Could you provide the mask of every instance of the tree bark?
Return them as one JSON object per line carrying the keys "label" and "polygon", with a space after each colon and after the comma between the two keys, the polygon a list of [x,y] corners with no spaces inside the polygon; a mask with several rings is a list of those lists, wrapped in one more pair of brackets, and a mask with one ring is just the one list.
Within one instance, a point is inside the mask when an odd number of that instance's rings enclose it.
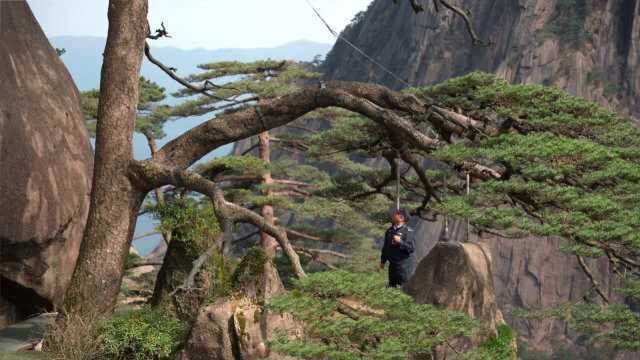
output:
{"label": "tree bark", "polygon": [[[262,277],[261,286],[263,286],[262,292],[266,300],[272,295],[283,289],[283,285],[273,261],[276,254],[276,250],[278,245],[276,240],[264,231],[260,231],[261,246],[266,256],[267,260],[264,265],[264,272]],[[271,164],[271,152],[270,135],[267,130],[259,135],[259,153],[261,160],[268,164]],[[262,175],[262,183],[265,188],[263,192],[264,196],[269,196],[273,194],[271,187],[274,182],[272,176],[271,170],[267,169]],[[266,222],[271,225],[275,225],[274,210],[273,205],[267,205],[262,206],[261,213]]]}
{"label": "tree bark", "polygon": [[[223,191],[215,182],[211,181],[196,173],[158,164],[152,160],[130,162],[130,176],[142,188],[147,188],[151,189],[162,184],[168,184],[198,192],[209,197],[213,201],[215,214],[222,223],[222,228],[225,234],[230,233],[229,229],[233,223],[251,223],[263,231],[274,237],[292,264],[296,276],[301,278],[306,275],[299,261],[299,257],[289,242],[286,231],[280,227],[269,224],[263,217],[253,211],[231,202],[226,201]],[[229,241],[230,236],[225,236],[225,242]]]}
{"label": "tree bark", "polygon": [[463,133],[465,129],[460,126],[453,126],[446,114],[442,115],[438,114],[439,118],[435,120],[433,112],[428,113],[432,101],[425,102],[410,94],[399,93],[382,86],[355,82],[330,81],[326,83],[324,88],[306,87],[296,92],[272,99],[262,100],[259,104],[217,117],[189,130],[159,149],[154,159],[159,164],[180,169],[185,169],[207,154],[219,147],[289,123],[316,109],[331,107],[340,107],[360,114],[383,126],[392,128],[413,143],[419,148],[428,151],[435,149],[441,142],[436,139],[431,138],[417,129],[412,122],[398,114],[421,115],[430,114],[428,121],[437,128],[444,128],[452,132]]}
{"label": "tree bark", "polygon": [[132,142],[139,93],[138,82],[145,41],[148,31],[147,18],[148,0],[110,0],[108,11],[109,29],[101,75],[101,88],[99,101],[95,159],[91,206],[76,268],[65,298],[65,311],[109,313],[115,305],[121,282],[138,212],[145,193],[133,185],[127,175],[129,162],[133,159]]}
{"label": "tree bark", "polygon": [[[143,132],[143,134],[147,140],[151,156],[154,157],[158,150],[157,142],[155,137],[151,134],[147,132]],[[157,204],[162,206],[165,205],[165,198],[164,194],[163,187],[158,187],[154,189],[154,196],[155,194]],[[172,234],[170,231],[162,231],[161,235],[163,238],[165,249],[166,250],[171,242]]]}
{"label": "tree bark", "polygon": [[[259,136],[259,152],[261,160],[270,165],[271,150],[270,143],[270,136],[269,132],[262,132]],[[263,231],[260,232],[261,245],[268,258],[272,258],[275,256],[277,244],[274,238]],[[262,184],[267,188],[262,192],[266,196],[270,196],[273,192],[270,187],[273,183],[272,175],[269,169],[262,174]],[[269,224],[274,225],[274,210],[272,205],[264,205],[261,210],[262,215]]]}

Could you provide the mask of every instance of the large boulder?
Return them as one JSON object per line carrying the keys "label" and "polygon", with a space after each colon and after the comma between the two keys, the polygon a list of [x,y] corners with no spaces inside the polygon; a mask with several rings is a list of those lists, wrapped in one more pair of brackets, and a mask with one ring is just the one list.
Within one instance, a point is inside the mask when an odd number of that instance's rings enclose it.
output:
{"label": "large boulder", "polygon": [[267,341],[272,340],[277,331],[285,331],[292,336],[302,336],[302,325],[287,314],[278,314],[269,312],[263,305],[258,303],[252,299],[244,296],[237,298],[222,298],[202,310],[191,330],[186,344],[179,358],[183,360],[233,360],[239,358],[247,360],[262,359],[280,360],[293,359],[292,357],[271,351]]}
{"label": "large boulder", "polygon": [[54,48],[52,48],[26,2],[19,1],[0,1],[0,110],[0,200],[0,293],[0,327],[38,312],[52,310],[61,302],[74,268],[88,211],[92,169],[92,152],[81,109],[78,90]]}
{"label": "large boulder", "polygon": [[211,359],[220,360],[234,360],[233,337],[234,332],[233,319],[235,308],[235,303],[226,298],[223,298],[203,309],[200,313],[195,323],[191,329],[189,337],[183,350],[180,355],[180,360],[207,360]]}
{"label": "large boulder", "polygon": [[[431,251],[417,266],[414,274],[403,288],[419,304],[431,304],[441,308],[463,311],[473,318],[479,320],[483,328],[488,331],[497,334],[499,326],[506,324],[502,314],[497,304],[491,268],[492,264],[490,253],[478,244],[472,243],[444,242],[438,242]],[[460,339],[456,342],[459,348],[468,348],[479,345],[483,337],[468,339]],[[437,358],[446,358],[448,349],[444,347],[437,350]],[[515,342],[513,355],[515,359]]]}
{"label": "large boulder", "polygon": [[[218,299],[212,304],[202,309],[191,329],[188,339],[180,355],[180,360],[226,360],[243,359],[247,360],[260,359],[283,360],[293,358],[273,351],[269,348],[268,343],[278,331],[284,331],[291,336],[302,336],[303,326],[289,314],[279,314],[271,312],[264,304],[266,299],[283,290],[276,268],[271,261],[266,261],[262,264],[256,264],[257,268],[243,270],[245,275],[239,276],[240,282],[235,295]],[[256,271],[259,266],[262,270]]]}

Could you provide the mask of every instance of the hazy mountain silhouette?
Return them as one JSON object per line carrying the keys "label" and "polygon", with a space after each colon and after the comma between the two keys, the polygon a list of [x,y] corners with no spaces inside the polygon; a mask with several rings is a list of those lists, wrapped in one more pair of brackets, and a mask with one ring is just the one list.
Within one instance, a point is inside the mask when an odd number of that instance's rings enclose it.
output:
{"label": "hazy mountain silhouette", "polygon": [[[262,59],[287,59],[303,61],[309,61],[319,54],[324,56],[330,49],[332,45],[303,40],[293,42],[270,48],[226,49],[211,50],[202,48],[187,50],[171,47],[152,47],[153,55],[167,65],[178,69],[178,74],[185,76],[196,72],[198,64],[222,60],[252,61]],[[100,71],[105,42],[106,38],[85,36],[60,36],[49,38],[51,44],[57,48],[62,48],[66,50],[62,58],[80,90],[87,90],[99,87]],[[142,71],[142,75],[153,80],[168,89],[169,94],[180,86],[145,59]]]}

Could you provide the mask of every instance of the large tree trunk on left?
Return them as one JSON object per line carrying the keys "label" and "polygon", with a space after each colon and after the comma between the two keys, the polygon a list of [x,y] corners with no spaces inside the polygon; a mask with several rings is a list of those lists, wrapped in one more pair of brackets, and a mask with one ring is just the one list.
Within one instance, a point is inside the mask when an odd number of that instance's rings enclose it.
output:
{"label": "large tree trunk on left", "polygon": [[109,29],[102,68],[93,185],[91,197],[91,206],[77,265],[65,299],[66,310],[105,313],[111,312],[117,300],[127,255],[131,242],[137,214],[145,193],[134,186],[127,175],[128,166],[132,158],[132,140],[139,93],[138,81],[145,41],[148,34],[147,12],[148,0],[110,0],[108,9]]}

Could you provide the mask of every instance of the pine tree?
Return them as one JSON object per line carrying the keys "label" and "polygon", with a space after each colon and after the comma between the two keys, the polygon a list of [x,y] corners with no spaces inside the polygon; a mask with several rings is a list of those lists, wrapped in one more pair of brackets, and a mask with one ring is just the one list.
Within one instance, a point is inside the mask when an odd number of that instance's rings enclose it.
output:
{"label": "pine tree", "polygon": [[[157,140],[161,139],[166,136],[163,130],[165,124],[172,116],[172,110],[170,106],[160,103],[166,99],[165,89],[156,83],[141,76],[139,82],[139,96],[137,108],[137,115],[135,125],[135,131],[145,136],[151,156],[155,155],[158,149]],[[81,93],[81,106],[85,117],[87,128],[91,136],[95,138],[96,127],[98,115],[98,102],[100,94],[98,89],[92,89]],[[165,204],[164,195],[164,190],[161,188],[154,189],[155,201],[159,206]],[[171,231],[165,231],[161,233],[164,242],[168,245],[171,240]]]}
{"label": "pine tree", "polygon": [[[479,230],[514,236],[523,233],[560,236],[568,241],[564,249],[580,257],[607,257],[617,271],[627,276],[622,292],[637,300],[639,262],[637,178],[638,130],[630,122],[586,101],[574,98],[556,89],[528,85],[512,86],[488,75],[474,74],[438,86],[399,93],[377,85],[330,81],[322,86],[283,82],[289,70],[298,78],[295,67],[282,69],[279,62],[267,62],[260,67],[230,63],[205,67],[208,73],[190,80],[204,81],[202,86],[182,92],[186,95],[200,93],[205,95],[179,109],[187,113],[228,109],[200,126],[190,130],[155,152],[154,158],[136,162],[131,155],[131,141],[140,93],[138,79],[143,50],[150,59],[146,38],[153,38],[146,23],[147,1],[109,1],[109,29],[99,97],[95,172],[90,213],[78,263],[65,301],[71,310],[106,312],[112,310],[119,289],[136,215],[148,191],[169,185],[206,195],[213,203],[212,207],[225,237],[235,222],[250,222],[279,241],[301,279],[305,275],[283,229],[268,222],[260,215],[227,199],[261,195],[227,191],[210,176],[189,170],[190,166],[217,147],[288,124],[315,110],[336,107],[360,114],[344,124],[355,133],[366,128],[362,140],[345,149],[339,141],[333,145],[351,154],[334,156],[327,161],[344,167],[345,179],[327,181],[313,201],[293,202],[290,208],[314,218],[335,218],[336,222],[354,220],[346,215],[366,197],[377,197],[389,203],[390,175],[360,167],[350,156],[384,157],[391,173],[398,169],[392,153],[412,169],[401,174],[405,204],[412,204],[418,217],[438,213],[467,218]],[[578,323],[600,330],[600,338],[621,347],[637,349],[638,316],[625,305],[608,304],[604,296],[600,305],[572,306],[567,313]],[[206,79],[249,73],[264,81],[239,80],[238,87],[219,87]],[[426,171],[421,160],[432,156],[447,165],[450,171]],[[461,196],[466,172],[473,178],[474,196]],[[468,14],[442,0],[434,1],[462,17],[469,26]],[[358,354],[349,337],[340,353]],[[322,291],[313,287],[300,297],[309,299]],[[309,140],[332,144],[335,138],[319,136]],[[365,195],[349,199],[353,188],[365,190]],[[280,72],[275,81],[269,81],[272,71]],[[273,199],[256,205],[274,205]],[[443,198],[444,189],[455,195]],[[480,42],[470,27],[475,44]]]}

